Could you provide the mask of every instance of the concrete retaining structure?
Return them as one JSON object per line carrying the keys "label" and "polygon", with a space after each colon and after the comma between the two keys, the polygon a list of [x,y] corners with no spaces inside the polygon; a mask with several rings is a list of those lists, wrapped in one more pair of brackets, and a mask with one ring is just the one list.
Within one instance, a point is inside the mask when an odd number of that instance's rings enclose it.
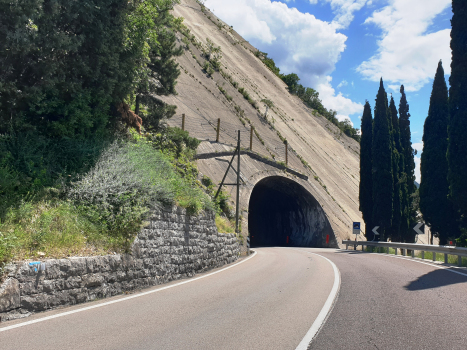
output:
{"label": "concrete retaining structure", "polygon": [[75,257],[64,259],[50,259],[42,261],[42,265],[31,265],[29,261],[9,264],[6,268],[8,276],[0,287],[0,320],[4,321],[28,316],[35,312],[86,302],[164,283],[186,277],[215,268],[234,261],[238,258],[240,250],[236,234],[217,233],[214,213],[207,213],[197,216],[188,216],[183,208],[167,208],[157,212],[149,219],[149,225],[139,233],[132,247],[132,254],[83,257]]}

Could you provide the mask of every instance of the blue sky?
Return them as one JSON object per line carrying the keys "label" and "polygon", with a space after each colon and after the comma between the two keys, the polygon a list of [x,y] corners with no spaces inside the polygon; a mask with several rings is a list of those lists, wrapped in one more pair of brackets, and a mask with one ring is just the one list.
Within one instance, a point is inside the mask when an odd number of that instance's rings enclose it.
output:
{"label": "blue sky", "polygon": [[[447,81],[449,77],[451,53],[449,45],[450,38],[451,0],[282,0],[278,1],[264,0],[205,0],[205,5],[260,50],[269,53],[283,73],[297,73],[301,79],[301,83],[318,91],[325,107],[336,110],[340,119],[349,118],[358,129],[364,104],[367,99],[373,107],[381,76],[389,96],[392,92],[397,106],[400,98],[399,87],[404,84],[411,111],[412,141],[416,149],[421,152],[424,121],[427,115],[433,79],[439,59],[442,59]],[[419,166],[419,156],[415,160]]]}

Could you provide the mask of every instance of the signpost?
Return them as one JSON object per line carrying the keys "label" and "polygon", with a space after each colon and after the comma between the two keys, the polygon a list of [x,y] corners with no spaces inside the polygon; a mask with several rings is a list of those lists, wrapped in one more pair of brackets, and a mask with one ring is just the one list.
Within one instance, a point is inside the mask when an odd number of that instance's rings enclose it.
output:
{"label": "signpost", "polygon": [[357,235],[360,234],[360,222],[353,222],[353,234]]}

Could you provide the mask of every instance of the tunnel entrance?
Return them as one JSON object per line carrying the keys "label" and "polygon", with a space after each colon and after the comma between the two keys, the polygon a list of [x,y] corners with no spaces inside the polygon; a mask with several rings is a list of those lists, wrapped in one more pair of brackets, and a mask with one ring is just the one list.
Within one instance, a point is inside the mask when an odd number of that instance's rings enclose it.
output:
{"label": "tunnel entrance", "polygon": [[[279,176],[272,176],[259,181],[254,188],[251,195],[249,205],[248,225],[250,234],[251,247],[272,246],[316,247],[333,246],[335,240],[333,231],[322,208],[317,201],[304,187],[292,180]],[[329,235],[330,244],[326,244],[326,235]]]}

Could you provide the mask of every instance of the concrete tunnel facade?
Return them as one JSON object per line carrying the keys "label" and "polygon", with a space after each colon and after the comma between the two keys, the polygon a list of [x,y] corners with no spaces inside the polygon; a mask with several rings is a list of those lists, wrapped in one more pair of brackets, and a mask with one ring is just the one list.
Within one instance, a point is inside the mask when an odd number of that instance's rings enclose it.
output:
{"label": "concrete tunnel facade", "polygon": [[[262,179],[255,184],[249,198],[248,219],[248,228],[252,247],[273,246],[318,247],[334,246],[335,238],[333,230],[320,204],[307,189],[292,179],[281,176],[270,176]],[[329,243],[326,245],[326,238],[329,234]]]}

